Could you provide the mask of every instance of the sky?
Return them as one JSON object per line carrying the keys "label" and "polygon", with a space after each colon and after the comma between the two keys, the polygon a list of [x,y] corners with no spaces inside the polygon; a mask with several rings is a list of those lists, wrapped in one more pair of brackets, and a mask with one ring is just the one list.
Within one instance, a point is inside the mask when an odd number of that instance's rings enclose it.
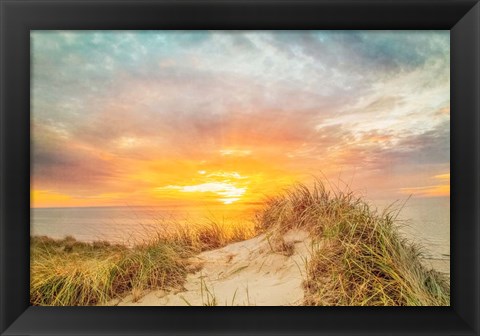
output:
{"label": "sky", "polygon": [[311,183],[316,177],[338,187],[348,188],[369,199],[404,199],[412,195],[416,197],[444,197],[450,194],[450,31],[81,31],[31,31],[31,112],[32,148],[31,187],[32,207],[151,205],[256,204],[296,182]]}

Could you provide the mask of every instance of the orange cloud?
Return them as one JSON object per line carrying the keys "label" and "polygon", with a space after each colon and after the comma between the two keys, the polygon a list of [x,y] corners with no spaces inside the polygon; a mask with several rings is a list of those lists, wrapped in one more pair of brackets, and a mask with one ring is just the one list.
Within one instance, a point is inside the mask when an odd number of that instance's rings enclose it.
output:
{"label": "orange cloud", "polygon": [[450,181],[450,173],[444,173],[446,174],[435,175],[434,178],[439,179],[446,180]]}
{"label": "orange cloud", "polygon": [[401,188],[401,193],[410,195],[414,195],[420,197],[436,197],[449,196],[450,194],[450,185],[437,185],[433,186],[417,187],[405,188]]}
{"label": "orange cloud", "polygon": [[61,205],[66,206],[74,204],[74,200],[68,195],[57,192],[55,192],[48,190],[31,190],[30,195],[31,203],[32,207],[40,207],[57,206]]}
{"label": "orange cloud", "polygon": [[[382,193],[396,198],[400,189],[426,195],[446,194],[449,182],[439,174],[449,165],[449,32],[429,32],[412,34],[352,32],[317,32],[261,32],[227,34],[223,32],[128,33],[82,34],[73,40],[62,33],[32,33],[32,89],[36,94],[32,96],[32,206],[159,205],[202,202],[231,203],[254,202],[279,191],[294,181],[309,182],[313,176],[335,180],[344,173],[356,189],[367,190],[372,199]],[[405,45],[418,62],[413,62],[403,53],[390,53]],[[352,38],[363,42],[350,44]]]}
{"label": "orange cloud", "polygon": [[433,176],[433,179],[442,180],[443,182],[447,182],[447,184],[431,185],[430,186],[414,187],[401,188],[400,191],[401,193],[411,195],[415,195],[419,197],[435,197],[450,196],[450,173],[445,173]]}

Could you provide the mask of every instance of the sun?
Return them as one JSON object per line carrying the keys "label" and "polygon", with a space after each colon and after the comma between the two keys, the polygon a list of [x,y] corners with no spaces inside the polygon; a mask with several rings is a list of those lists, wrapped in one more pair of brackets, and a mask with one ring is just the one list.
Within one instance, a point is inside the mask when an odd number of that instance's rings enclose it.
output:
{"label": "sun", "polygon": [[232,204],[242,199],[247,191],[248,182],[244,180],[247,177],[242,176],[237,172],[228,172],[220,171],[209,173],[205,170],[197,171],[202,177],[203,183],[201,183],[190,185],[170,185],[163,187],[157,188],[157,191],[164,192],[168,190],[175,190],[181,193],[189,193],[193,194],[197,193],[214,194],[216,200],[226,205]]}
{"label": "sun", "polygon": [[234,203],[240,199],[241,198],[222,198],[224,199],[219,199],[223,204],[228,205]]}

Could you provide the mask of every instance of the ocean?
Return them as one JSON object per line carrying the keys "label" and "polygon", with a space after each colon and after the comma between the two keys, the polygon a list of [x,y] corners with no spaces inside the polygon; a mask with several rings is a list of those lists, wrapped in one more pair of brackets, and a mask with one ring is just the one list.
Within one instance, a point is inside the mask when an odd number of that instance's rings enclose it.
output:
{"label": "ocean", "polygon": [[31,209],[31,235],[44,235],[54,238],[62,238],[66,236],[72,236],[78,240],[87,242],[103,240],[115,243],[133,244],[150,239],[157,233],[161,232],[178,223],[185,224],[207,224],[213,221],[217,223],[243,222],[252,218],[253,212],[252,207],[244,208],[219,205],[218,206],[192,207],[159,207],[145,206],[103,207],[37,208]]}
{"label": "ocean", "polygon": [[[220,205],[216,206],[190,208],[178,207],[88,207],[66,208],[36,208],[31,210],[31,235],[44,235],[54,238],[62,238],[69,235],[81,241],[88,241],[104,240],[115,243],[133,244],[150,239],[157,232],[165,230],[176,223],[206,223],[211,220],[228,223],[234,221],[241,222],[251,219],[255,210],[254,206],[248,208],[227,206]],[[398,214],[401,232],[408,238],[424,247],[425,257],[430,260],[435,267],[449,274],[450,250],[450,197],[439,197],[437,198],[413,198],[409,199]],[[392,202],[387,200],[369,202],[374,204],[380,211]],[[400,202],[395,206],[402,206]]]}

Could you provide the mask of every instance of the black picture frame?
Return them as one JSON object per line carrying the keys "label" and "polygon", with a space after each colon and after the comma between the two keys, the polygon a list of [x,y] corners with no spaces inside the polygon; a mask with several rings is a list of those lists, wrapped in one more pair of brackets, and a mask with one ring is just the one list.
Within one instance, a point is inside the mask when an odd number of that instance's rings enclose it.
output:
{"label": "black picture frame", "polygon": [[[104,334],[129,335],[158,334],[167,335],[234,335],[375,334],[402,334],[479,335],[479,288],[479,184],[480,28],[480,4],[474,0],[403,0],[378,1],[374,0],[297,0],[245,1],[233,0],[158,1],[108,0],[91,1],[63,0],[0,0],[1,44],[1,150],[0,211],[1,215],[0,328],[1,335],[100,335]],[[29,307],[30,125],[29,109],[30,83],[30,30],[36,29],[348,29],[449,29],[451,33],[451,307],[269,307],[169,307]]]}

